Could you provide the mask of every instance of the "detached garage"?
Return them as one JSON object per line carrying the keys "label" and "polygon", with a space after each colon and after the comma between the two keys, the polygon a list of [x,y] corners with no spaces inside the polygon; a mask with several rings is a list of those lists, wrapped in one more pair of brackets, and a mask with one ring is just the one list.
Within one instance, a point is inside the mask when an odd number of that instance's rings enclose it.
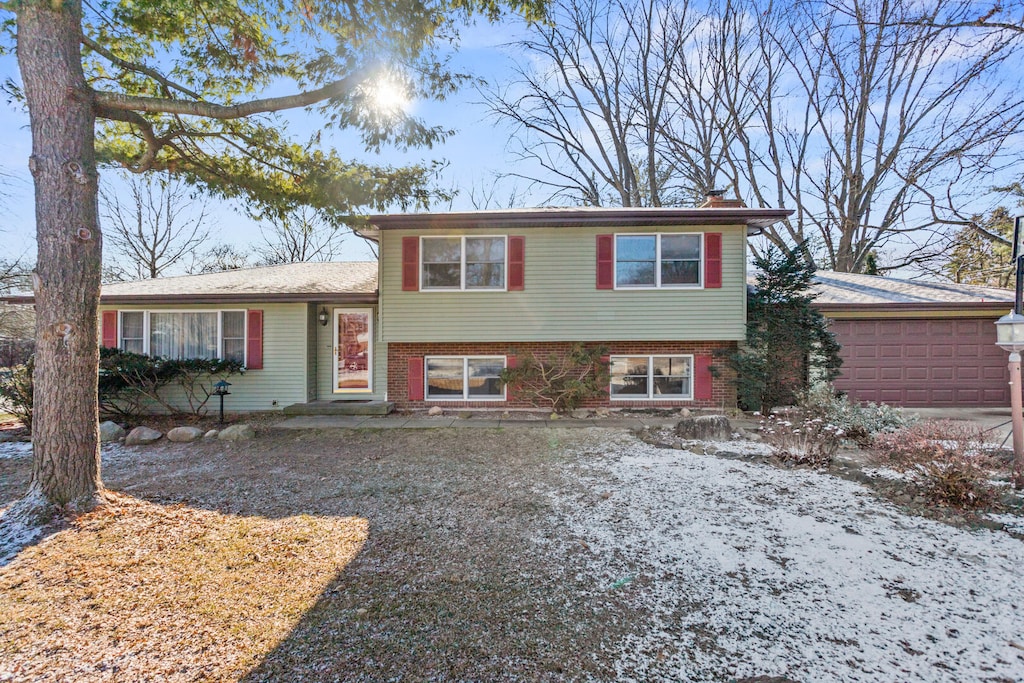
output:
{"label": "detached garage", "polygon": [[871,401],[911,407],[1004,406],[1009,404],[1007,353],[995,345],[995,321],[1013,307],[1014,291],[996,288],[942,283],[924,283],[871,276],[819,271],[816,276],[816,307],[831,320],[831,328],[842,348],[843,366],[835,387],[857,401]]}

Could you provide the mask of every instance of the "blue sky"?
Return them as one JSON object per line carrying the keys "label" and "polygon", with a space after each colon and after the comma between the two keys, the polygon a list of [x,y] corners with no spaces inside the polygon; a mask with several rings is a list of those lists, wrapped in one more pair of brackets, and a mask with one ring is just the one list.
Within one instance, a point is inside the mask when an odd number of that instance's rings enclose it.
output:
{"label": "blue sky", "polygon": [[[504,146],[508,133],[489,117],[478,92],[468,87],[445,102],[416,102],[412,111],[428,123],[456,129],[457,134],[432,149],[415,149],[406,153],[384,150],[379,156],[367,153],[358,147],[351,148],[353,137],[342,133],[322,137],[325,145],[334,145],[343,157],[388,164],[445,159],[449,162],[440,183],[444,188],[459,187],[466,190],[450,205],[432,207],[437,210],[472,209],[467,190],[472,187],[490,186],[494,175],[509,165]],[[6,132],[0,141],[0,171],[9,176],[0,188],[4,195],[0,209],[0,258],[14,258],[26,253],[34,259],[34,233],[33,187],[26,163],[31,153],[31,140],[27,115],[18,104],[0,103],[0,129]],[[523,23],[510,20],[497,26],[482,22],[461,31],[461,46],[453,60],[454,67],[492,82],[508,76],[515,54],[503,47],[524,32]],[[258,226],[231,203],[210,201],[207,225],[216,226],[217,239],[240,247],[260,239]],[[289,114],[288,119],[296,137],[303,140],[319,126],[315,115],[300,112]],[[361,239],[349,236],[344,243],[342,260],[363,260],[373,257]],[[0,79],[20,82],[14,55],[0,57]]]}

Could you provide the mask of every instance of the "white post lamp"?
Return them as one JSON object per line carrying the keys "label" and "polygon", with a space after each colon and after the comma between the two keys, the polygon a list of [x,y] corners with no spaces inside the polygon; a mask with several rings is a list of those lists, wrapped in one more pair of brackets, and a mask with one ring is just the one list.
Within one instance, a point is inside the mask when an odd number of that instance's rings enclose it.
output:
{"label": "white post lamp", "polygon": [[997,346],[1009,352],[1009,363],[1011,407],[1014,459],[1014,478],[1016,486],[1021,487],[1021,476],[1024,471],[1024,413],[1022,411],[1021,362],[1021,351],[1024,351],[1024,316],[1016,312],[1010,312],[995,323],[997,334]]}
{"label": "white post lamp", "polygon": [[1024,488],[1024,413],[1022,409],[1021,354],[1024,349],[1024,283],[1024,216],[1015,219],[1011,259],[1015,266],[1015,306],[1013,311],[996,321],[997,335],[997,346],[1009,352],[1009,362],[1014,458],[1014,483],[1017,488]]}

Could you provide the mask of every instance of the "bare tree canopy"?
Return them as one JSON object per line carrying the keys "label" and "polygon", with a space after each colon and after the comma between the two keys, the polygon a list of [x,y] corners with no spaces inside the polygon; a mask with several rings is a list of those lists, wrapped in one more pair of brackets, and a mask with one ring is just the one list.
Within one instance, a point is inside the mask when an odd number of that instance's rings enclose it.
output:
{"label": "bare tree canopy", "polygon": [[329,224],[316,212],[309,208],[299,208],[282,217],[271,217],[260,227],[263,243],[258,247],[259,265],[272,265],[288,263],[316,261],[330,261],[340,256],[342,244],[346,233],[350,231]]}
{"label": "bare tree canopy", "polygon": [[107,226],[107,241],[115,253],[107,255],[115,258],[130,278],[155,278],[180,265],[209,239],[209,232],[205,224],[206,204],[198,191],[169,176],[155,174],[127,178],[124,196],[108,188],[100,187],[101,215]]}
{"label": "bare tree canopy", "polygon": [[795,208],[794,218],[765,232],[768,241],[784,248],[808,241],[820,266],[842,271],[863,272],[871,256],[901,235],[916,233],[925,242],[964,222],[964,207],[1010,172],[1019,174],[1024,162],[1013,148],[1024,120],[1022,33],[969,23],[937,30],[921,18],[968,16],[969,2],[942,0],[925,6],[909,0],[788,0],[778,4],[754,0],[721,0],[702,3],[661,0],[619,0],[610,6],[597,0],[561,0],[551,12],[555,24],[540,26],[519,47],[531,57],[514,82],[488,96],[494,113],[514,126],[518,152],[540,170],[519,172],[551,188],[553,196],[580,204],[688,204],[714,186],[729,186],[751,205]]}
{"label": "bare tree canopy", "polygon": [[248,254],[233,245],[225,243],[218,243],[203,252],[194,255],[186,269],[189,274],[199,274],[235,270],[252,267],[254,265],[251,261]]}

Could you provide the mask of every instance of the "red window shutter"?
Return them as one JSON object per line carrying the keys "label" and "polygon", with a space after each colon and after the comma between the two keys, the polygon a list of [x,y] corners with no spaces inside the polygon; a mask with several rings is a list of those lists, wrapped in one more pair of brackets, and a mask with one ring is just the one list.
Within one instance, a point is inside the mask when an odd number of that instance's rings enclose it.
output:
{"label": "red window shutter", "polygon": [[420,401],[424,399],[424,357],[410,357],[407,359],[408,365],[407,377],[408,393],[408,399],[411,401]]}
{"label": "red window shutter", "polygon": [[247,357],[246,368],[250,370],[263,368],[263,310],[251,309],[247,311]]}
{"label": "red window shutter", "polygon": [[704,237],[705,257],[705,265],[704,288],[722,288],[722,233],[705,233]]}
{"label": "red window shutter", "polygon": [[614,289],[614,235],[597,235],[597,260],[596,289]]}
{"label": "red window shutter", "polygon": [[402,291],[419,291],[419,238],[415,236],[407,236],[402,238]]}
{"label": "red window shutter", "polygon": [[102,312],[102,346],[109,348],[117,348],[118,344],[118,313],[115,309]]}
{"label": "red window shutter", "polygon": [[509,260],[508,285],[508,291],[520,291],[524,290],[524,270],[525,240],[524,236],[511,236],[508,238]]}
{"label": "red window shutter", "polygon": [[[518,365],[518,357],[514,355],[506,355],[506,369],[515,369]],[[509,401],[515,400],[517,397],[510,386],[506,385],[506,400]]]}
{"label": "red window shutter", "polygon": [[713,377],[710,370],[713,359],[711,355],[695,355],[694,380],[694,398],[700,400],[710,400],[712,397],[712,389]]}

